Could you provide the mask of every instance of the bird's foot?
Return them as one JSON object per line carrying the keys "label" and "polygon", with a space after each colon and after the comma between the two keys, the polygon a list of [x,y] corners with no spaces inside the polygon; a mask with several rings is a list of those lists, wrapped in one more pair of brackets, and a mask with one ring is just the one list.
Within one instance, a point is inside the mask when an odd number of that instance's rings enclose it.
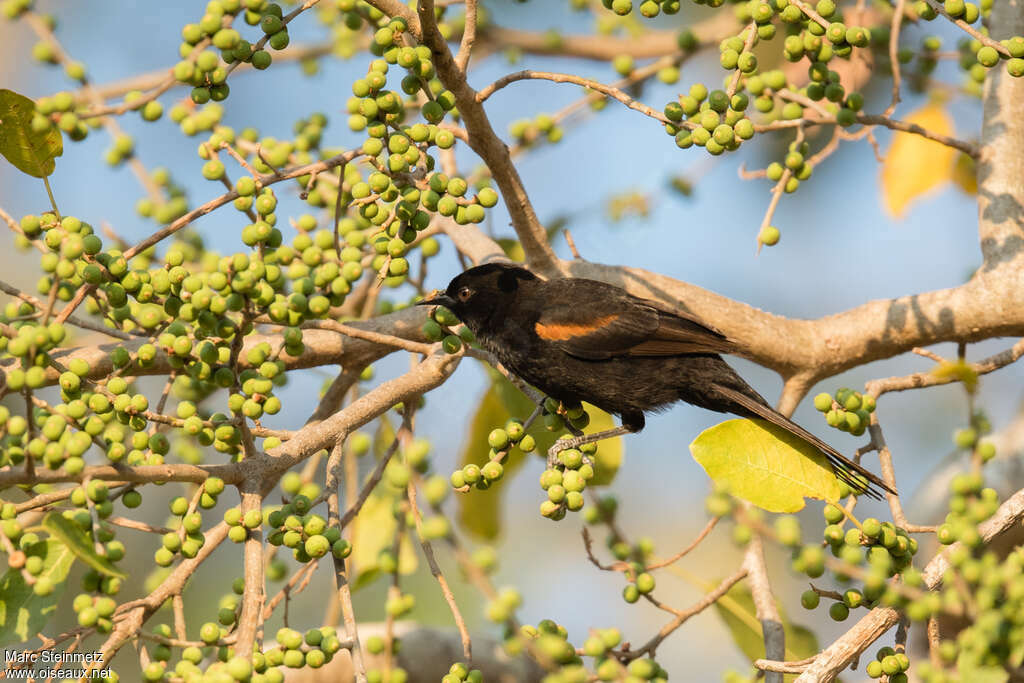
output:
{"label": "bird's foot", "polygon": [[559,464],[559,455],[562,451],[578,447],[586,442],[582,434],[574,437],[564,437],[559,439],[548,449],[547,456],[547,465],[550,470]]}
{"label": "bird's foot", "polygon": [[634,432],[639,428],[633,427],[622,426],[591,434],[583,434],[569,438],[562,438],[555,442],[548,451],[548,457],[547,459],[549,468],[554,466],[558,461],[558,454],[563,451],[572,448],[577,448],[582,445],[597,442],[606,439]]}

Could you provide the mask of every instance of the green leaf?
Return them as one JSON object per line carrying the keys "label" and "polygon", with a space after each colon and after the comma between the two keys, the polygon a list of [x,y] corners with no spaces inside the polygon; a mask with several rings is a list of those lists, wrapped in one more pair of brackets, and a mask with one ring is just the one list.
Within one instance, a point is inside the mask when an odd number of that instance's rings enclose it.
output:
{"label": "green leaf", "polygon": [[56,611],[57,605],[65,586],[65,581],[75,556],[67,545],[57,540],[49,539],[31,545],[26,551],[26,556],[37,556],[43,558],[43,569],[37,578],[48,578],[54,586],[53,592],[45,596],[36,595],[31,587],[26,582],[20,570],[9,569],[0,579],[0,645],[16,642],[24,642],[35,636],[45,625],[52,613]]}
{"label": "green leaf", "polygon": [[35,110],[35,103],[29,98],[7,89],[0,89],[0,153],[12,164],[23,172],[34,177],[42,178],[51,175],[55,168],[54,158],[62,155],[63,149],[62,137],[59,130],[52,126],[46,131],[39,133],[32,130],[31,123]]}
{"label": "green leaf", "polygon": [[[369,496],[353,523],[352,557],[357,569],[360,573],[353,585],[354,590],[369,584],[379,575],[379,555],[381,551],[392,547],[397,529],[397,522],[392,513],[394,497],[373,492]],[[409,534],[405,534],[399,546],[398,568],[400,574],[406,575],[415,572],[417,567],[417,557],[413,549]]]}
{"label": "green leaf", "polygon": [[71,551],[77,557],[95,570],[107,575],[125,579],[127,575],[111,563],[109,559],[98,554],[95,550],[91,537],[74,522],[65,518],[60,512],[49,512],[43,520],[42,526],[53,537],[63,542]]}
{"label": "green leaf", "polygon": [[363,570],[357,566],[358,574],[352,583],[351,590],[355,592],[371,584],[381,575],[381,569],[377,566],[373,566]]}
{"label": "green leaf", "polygon": [[[765,656],[762,625],[756,616],[756,611],[751,593],[747,586],[741,583],[733,586],[715,605],[716,610],[730,632],[736,645],[751,662]],[[791,623],[780,609],[785,635],[785,660],[790,661],[804,659],[820,652],[816,636],[807,628]],[[795,676],[787,676],[787,680],[792,680]]]}
{"label": "green leaf", "polygon": [[1001,666],[983,666],[974,661],[969,657],[962,654],[958,657],[957,666],[957,671],[959,674],[959,680],[966,681],[973,683],[1006,683],[1009,679],[1009,674],[1005,668]]}
{"label": "green leaf", "polygon": [[690,451],[713,481],[726,487],[729,493],[771,512],[795,512],[805,507],[804,497],[833,501],[839,498],[839,485],[830,464],[817,449],[783,429],[762,420],[732,419],[704,430],[690,445]]}
{"label": "green leaf", "polygon": [[517,240],[509,238],[498,238],[497,241],[509,259],[516,262],[523,262],[525,259],[525,252],[520,242]]}

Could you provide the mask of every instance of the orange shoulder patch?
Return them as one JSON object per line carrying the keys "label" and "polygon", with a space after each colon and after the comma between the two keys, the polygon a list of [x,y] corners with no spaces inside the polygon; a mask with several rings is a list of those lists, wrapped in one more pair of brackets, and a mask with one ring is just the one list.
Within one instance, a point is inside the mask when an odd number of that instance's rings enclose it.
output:
{"label": "orange shoulder patch", "polygon": [[552,341],[564,341],[576,336],[584,335],[594,332],[616,320],[620,316],[613,314],[582,323],[544,324],[540,322],[535,324],[535,331],[540,338]]}

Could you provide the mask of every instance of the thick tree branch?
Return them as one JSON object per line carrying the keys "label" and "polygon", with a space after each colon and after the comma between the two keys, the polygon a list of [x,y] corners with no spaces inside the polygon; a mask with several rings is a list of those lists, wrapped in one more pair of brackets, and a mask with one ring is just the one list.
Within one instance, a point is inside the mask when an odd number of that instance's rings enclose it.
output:
{"label": "thick tree branch", "polygon": [[[994,68],[988,71],[984,92],[980,158],[977,168],[979,222],[979,239],[984,260],[984,270],[990,270],[1019,257],[1024,249],[1024,185],[1020,182],[1024,175],[1024,119],[1019,114],[1020,102],[1024,101],[1024,81],[1009,76],[1004,68]],[[1024,34],[1024,10],[1021,0],[1007,0],[993,5],[989,22],[994,40]]]}
{"label": "thick tree branch", "polygon": [[636,268],[610,266],[574,260],[566,264],[571,276],[592,278],[621,286],[636,295],[657,300],[693,313],[738,342],[744,356],[780,373],[785,379],[804,373],[808,385],[856,366],[943,341],[975,341],[994,337],[1024,335],[1024,273],[1013,263],[980,271],[969,281],[961,286],[892,299],[872,301],[844,312],[814,320],[787,319],[726,298],[687,283]]}
{"label": "thick tree branch", "polygon": [[445,219],[438,222],[441,229],[449,238],[458,251],[469,258],[476,264],[500,260],[508,261],[506,254],[499,244],[474,225],[470,224],[462,226],[451,220]]}
{"label": "thick tree branch", "polygon": [[[511,29],[497,26],[488,26],[479,30],[480,40],[506,47],[516,47],[524,52],[562,57],[578,57],[595,60],[608,61],[620,55],[627,55],[638,59],[655,58],[679,52],[678,32],[668,31],[648,31],[636,37],[623,38],[612,36],[574,35],[559,35],[556,41],[549,34]],[[723,39],[735,34],[739,30],[740,23],[729,12],[714,12],[710,18],[693,24],[691,28],[699,44],[716,44]]]}
{"label": "thick tree branch", "polygon": [[[251,651],[259,628],[263,621],[262,617],[265,585],[263,553],[262,531],[258,528],[249,530],[244,546],[244,588],[241,611],[238,622],[237,651],[247,653]],[[243,483],[241,495],[241,511],[243,516],[251,511],[260,511],[262,498],[259,481],[254,480]]]}
{"label": "thick tree branch", "polygon": [[271,468],[277,472],[283,472],[304,458],[319,450],[332,447],[338,436],[360,427],[397,404],[434,389],[446,380],[454,370],[462,355],[438,353],[427,358],[403,376],[384,382],[336,414],[316,424],[309,424],[295,433],[294,437],[280,446],[268,452],[276,461]]}
{"label": "thick tree branch", "polygon": [[48,484],[64,482],[82,482],[88,478],[114,482],[141,483],[151,483],[171,481],[201,483],[211,476],[219,477],[229,484],[237,484],[242,480],[243,468],[238,462],[219,465],[194,465],[182,463],[175,464],[126,466],[122,465],[100,465],[85,467],[81,472],[70,474],[61,469],[56,470],[40,469],[29,473],[22,467],[8,467],[0,471],[0,490],[13,485],[30,484]]}

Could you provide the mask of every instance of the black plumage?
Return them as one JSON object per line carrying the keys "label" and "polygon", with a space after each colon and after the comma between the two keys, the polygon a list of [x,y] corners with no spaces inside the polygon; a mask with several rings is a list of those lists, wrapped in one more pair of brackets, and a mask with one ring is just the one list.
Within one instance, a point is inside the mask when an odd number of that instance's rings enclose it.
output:
{"label": "black plumage", "polygon": [[580,277],[543,280],[521,267],[495,263],[472,268],[453,278],[445,293],[422,303],[446,305],[471,329],[481,344],[513,373],[555,399],[567,402],[585,401],[621,417],[624,431],[635,432],[644,428],[644,413],[662,410],[681,400],[708,410],[767,420],[816,447],[830,461],[838,477],[855,488],[862,487],[855,474],[871,482],[865,493],[878,497],[878,488],[893,491],[880,479],[774,409],[718,355],[739,351],[734,342],[693,316],[632,295],[617,286]]}

